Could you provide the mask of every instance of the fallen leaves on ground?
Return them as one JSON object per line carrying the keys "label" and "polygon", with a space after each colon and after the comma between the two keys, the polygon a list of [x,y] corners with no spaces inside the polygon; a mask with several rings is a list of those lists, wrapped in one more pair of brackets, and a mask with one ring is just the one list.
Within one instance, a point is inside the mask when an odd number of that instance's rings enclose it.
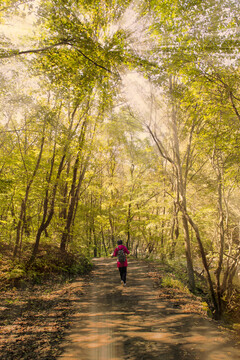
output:
{"label": "fallen leaves on ground", "polygon": [[0,359],[5,360],[32,360],[36,359],[49,360],[55,359],[60,353],[60,344],[68,327],[69,327],[71,314],[75,312],[77,299],[82,296],[87,278],[75,281],[71,284],[53,284],[49,283],[41,286],[35,286],[30,289],[23,290],[13,289],[0,293],[0,325],[1,329],[0,350]]}
{"label": "fallen leaves on ground", "polygon": [[162,301],[166,300],[172,308],[180,309],[184,313],[196,313],[207,317],[207,313],[202,304],[202,299],[190,293],[187,293],[179,289],[175,288],[163,287],[161,279],[162,279],[162,273],[155,267],[151,266],[148,275],[153,279],[155,288],[159,288],[159,297]]}

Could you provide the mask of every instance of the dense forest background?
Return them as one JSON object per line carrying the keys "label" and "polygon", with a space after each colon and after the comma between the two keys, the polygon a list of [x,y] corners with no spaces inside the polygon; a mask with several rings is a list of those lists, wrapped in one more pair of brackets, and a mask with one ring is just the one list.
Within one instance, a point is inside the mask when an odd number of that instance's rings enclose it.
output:
{"label": "dense forest background", "polygon": [[217,319],[239,299],[240,217],[240,173],[239,169],[240,151],[240,59],[239,54],[240,2],[232,0],[162,0],[57,0],[45,1],[3,0],[0,6],[0,79],[1,83],[0,94],[0,217],[1,275],[4,280],[19,278],[29,270],[44,267],[44,259],[51,255],[52,262],[69,254],[79,257],[110,256],[118,238],[123,239],[134,256],[156,258],[175,264],[182,264],[186,269],[189,288],[195,292],[197,275],[204,276],[208,285],[213,315]]}

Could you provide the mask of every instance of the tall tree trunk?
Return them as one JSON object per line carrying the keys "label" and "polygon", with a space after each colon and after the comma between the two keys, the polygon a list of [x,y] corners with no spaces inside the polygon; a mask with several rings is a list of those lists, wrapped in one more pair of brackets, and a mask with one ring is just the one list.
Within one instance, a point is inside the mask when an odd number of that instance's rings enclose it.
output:
{"label": "tall tree trunk", "polygon": [[173,218],[171,228],[171,236],[170,234],[171,241],[170,258],[173,259],[175,255],[175,249],[176,245],[179,235],[179,225],[178,216],[179,208],[174,200],[173,209]]}
{"label": "tall tree trunk", "polygon": [[189,232],[188,222],[186,216],[187,207],[186,190],[186,178],[183,182],[182,166],[180,156],[179,144],[178,139],[177,133],[176,118],[175,112],[173,109],[173,116],[172,114],[173,122],[173,131],[175,140],[174,142],[175,146],[174,148],[175,152],[176,176],[177,197],[179,205],[180,210],[182,213],[182,221],[184,233],[185,248],[185,252],[187,264],[189,286],[192,292],[195,290],[195,279],[193,265],[191,249],[191,244]]}
{"label": "tall tree trunk", "polygon": [[207,275],[207,278],[211,296],[215,312],[214,311],[214,316],[217,320],[218,319],[220,314],[219,311],[218,302],[217,302],[214,290],[213,284],[210,273],[208,263],[207,265],[207,261],[205,252],[201,239],[198,227],[194,222],[187,212],[183,209],[186,218],[192,227],[195,233],[196,237],[198,243],[201,256],[203,265]]}
{"label": "tall tree trunk", "polygon": [[87,122],[88,121],[84,120],[82,125],[81,130],[79,137],[78,151],[74,165],[73,171],[72,182],[70,192],[70,201],[69,206],[67,210],[67,214],[66,223],[62,234],[60,247],[61,251],[65,252],[66,250],[66,246],[69,238],[72,225],[72,221],[74,216],[75,207],[77,202],[80,186],[84,177],[86,169],[86,163],[78,178],[78,174],[80,166],[81,157],[85,140],[86,132]]}
{"label": "tall tree trunk", "polygon": [[128,206],[127,221],[127,240],[126,245],[128,249],[130,248],[131,234],[131,229],[130,231],[131,223],[131,204],[130,202]]}
{"label": "tall tree trunk", "polygon": [[103,229],[103,226],[101,229],[102,241],[105,253],[106,257],[108,255],[108,251],[107,250],[105,240]]}
{"label": "tall tree trunk", "polygon": [[[187,265],[188,277],[190,289],[193,291],[195,290],[195,283],[193,265],[191,250],[191,246],[189,234],[188,224],[185,213],[187,209],[186,189],[188,168],[183,175],[184,168],[183,164],[181,160],[180,151],[177,118],[177,105],[176,100],[174,96],[174,88],[175,84],[174,82],[174,78],[171,76],[169,80],[169,92],[171,100],[170,108],[169,121],[171,125],[172,132],[173,152],[173,156],[170,155],[160,138],[156,134],[148,125],[147,127],[156,145],[160,155],[163,158],[170,164],[171,164],[173,169],[173,173],[176,179],[176,193],[177,203],[179,204],[179,208],[182,213],[182,219],[184,231],[185,249]],[[187,151],[187,161],[186,168],[190,167],[189,166],[189,162],[191,145],[191,136],[189,140],[189,145]],[[192,130],[193,133],[194,126],[193,125]]]}
{"label": "tall tree trunk", "polygon": [[219,222],[219,251],[219,255],[218,264],[217,268],[215,272],[216,278],[217,292],[218,306],[219,316],[221,316],[222,308],[222,302],[221,297],[222,299],[221,282],[220,277],[221,275],[223,262],[224,244],[224,214],[223,210],[222,191],[222,183],[223,179],[222,176],[221,169],[218,169],[218,202]]}
{"label": "tall tree trunk", "polygon": [[[163,217],[161,225],[160,243],[161,245],[161,257],[163,261],[165,256],[164,251],[164,241],[165,219],[166,209],[164,204],[162,212]],[[164,177],[163,182],[163,188],[164,186],[163,193],[163,202],[165,205],[166,193],[166,181]],[[158,214],[158,207],[157,209],[157,216]]]}
{"label": "tall tree trunk", "polygon": [[184,232],[185,246],[185,252],[187,264],[188,277],[189,285],[190,288],[193,292],[195,289],[195,282],[193,266],[192,261],[191,247],[190,240],[188,223],[187,219],[184,213],[182,215],[182,220]]}
{"label": "tall tree trunk", "polygon": [[111,209],[109,209],[109,221],[111,232],[110,236],[111,242],[112,247],[114,248],[115,244],[115,232],[114,219],[111,213]]}
{"label": "tall tree trunk", "polygon": [[20,211],[19,219],[17,224],[16,233],[15,247],[14,248],[13,257],[14,259],[17,255],[19,250],[19,245],[21,241],[22,237],[22,233],[23,221],[26,211],[26,204],[28,197],[28,193],[26,188],[25,198],[23,199],[22,200]]}
{"label": "tall tree trunk", "polygon": [[185,218],[184,211],[186,211],[186,180],[184,183],[183,180],[182,169],[181,164],[179,146],[178,138],[177,134],[176,117],[175,112],[173,109],[172,120],[172,124],[174,143],[174,159],[171,158],[164,147],[161,141],[157,136],[151,129],[148,125],[148,129],[152,137],[156,144],[158,149],[161,156],[168,161],[172,166],[174,174],[175,172],[176,184],[176,192],[177,202],[182,206],[179,206],[180,211],[182,212],[182,216],[184,231],[185,249],[187,265],[188,277],[190,289],[193,291],[195,290],[195,285],[193,265],[191,251],[191,247],[187,222]]}
{"label": "tall tree trunk", "polygon": [[94,257],[97,257],[98,255],[98,247],[96,234],[95,227],[94,218],[92,218],[92,229],[93,233],[94,247]]}
{"label": "tall tree trunk", "polygon": [[160,255],[163,262],[166,257],[166,254],[164,250],[165,231],[165,222],[164,218],[166,213],[166,209],[164,205],[163,210],[163,214],[162,212],[163,218],[161,224],[160,242],[161,248],[161,253]]}
{"label": "tall tree trunk", "polygon": [[34,261],[36,257],[39,247],[41,236],[42,234],[47,228],[50,224],[54,214],[55,202],[56,195],[60,177],[64,166],[64,163],[66,155],[65,152],[62,157],[59,165],[57,174],[52,192],[52,194],[49,194],[49,188],[52,176],[55,156],[55,148],[51,163],[51,168],[50,173],[48,179],[48,187],[45,194],[43,210],[43,214],[41,223],[38,229],[33,249],[28,265],[31,265]]}
{"label": "tall tree trunk", "polygon": [[42,156],[44,143],[45,141],[45,128],[46,122],[45,120],[43,127],[43,134],[42,136],[40,148],[37,160],[34,170],[29,180],[28,181],[25,192],[25,196],[23,200],[22,200],[19,219],[17,226],[16,238],[13,256],[15,258],[17,255],[19,249],[19,245],[22,241],[22,237],[24,222],[25,224],[26,215],[26,211],[28,199],[30,192],[31,186],[33,182],[39,168]]}
{"label": "tall tree trunk", "polygon": [[86,162],[79,176],[78,182],[76,186],[75,181],[73,181],[72,186],[74,183],[73,191],[71,194],[69,207],[67,213],[67,218],[65,227],[62,234],[61,242],[60,247],[61,251],[65,252],[66,250],[66,245],[67,245],[73,224],[74,216],[78,202],[78,198],[81,185],[84,178],[87,167],[87,162]]}

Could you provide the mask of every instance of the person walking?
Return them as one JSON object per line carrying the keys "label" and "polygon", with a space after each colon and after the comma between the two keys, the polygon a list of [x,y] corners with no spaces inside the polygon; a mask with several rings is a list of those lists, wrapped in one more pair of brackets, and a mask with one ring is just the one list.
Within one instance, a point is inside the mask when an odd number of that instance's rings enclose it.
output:
{"label": "person walking", "polygon": [[118,246],[115,249],[112,255],[112,257],[117,257],[117,266],[119,270],[121,281],[122,282],[124,286],[126,286],[127,268],[128,264],[126,255],[129,254],[129,249],[128,251],[127,247],[122,244],[122,240],[118,240],[117,243]]}

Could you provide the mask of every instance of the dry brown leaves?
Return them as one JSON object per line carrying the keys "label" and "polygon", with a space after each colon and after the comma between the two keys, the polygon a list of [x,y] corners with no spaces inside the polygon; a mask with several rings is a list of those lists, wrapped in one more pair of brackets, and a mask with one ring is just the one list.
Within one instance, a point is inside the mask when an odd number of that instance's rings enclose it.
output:
{"label": "dry brown leaves", "polygon": [[4,360],[39,359],[48,360],[55,359],[60,352],[60,343],[67,328],[69,327],[71,315],[75,312],[77,299],[82,296],[85,283],[87,281],[85,276],[85,280],[80,280],[71,284],[47,284],[43,286],[39,286],[26,290],[19,290],[15,289],[0,293],[0,324],[1,328],[0,349],[0,359]]}
{"label": "dry brown leaves", "polygon": [[196,296],[192,294],[189,294],[179,289],[175,288],[163,287],[161,279],[162,279],[162,272],[151,266],[148,275],[153,279],[155,288],[159,289],[159,298],[162,301],[167,301],[172,308],[180,309],[184,313],[194,313],[199,314],[202,316],[207,316],[206,310],[203,307],[201,298]]}

